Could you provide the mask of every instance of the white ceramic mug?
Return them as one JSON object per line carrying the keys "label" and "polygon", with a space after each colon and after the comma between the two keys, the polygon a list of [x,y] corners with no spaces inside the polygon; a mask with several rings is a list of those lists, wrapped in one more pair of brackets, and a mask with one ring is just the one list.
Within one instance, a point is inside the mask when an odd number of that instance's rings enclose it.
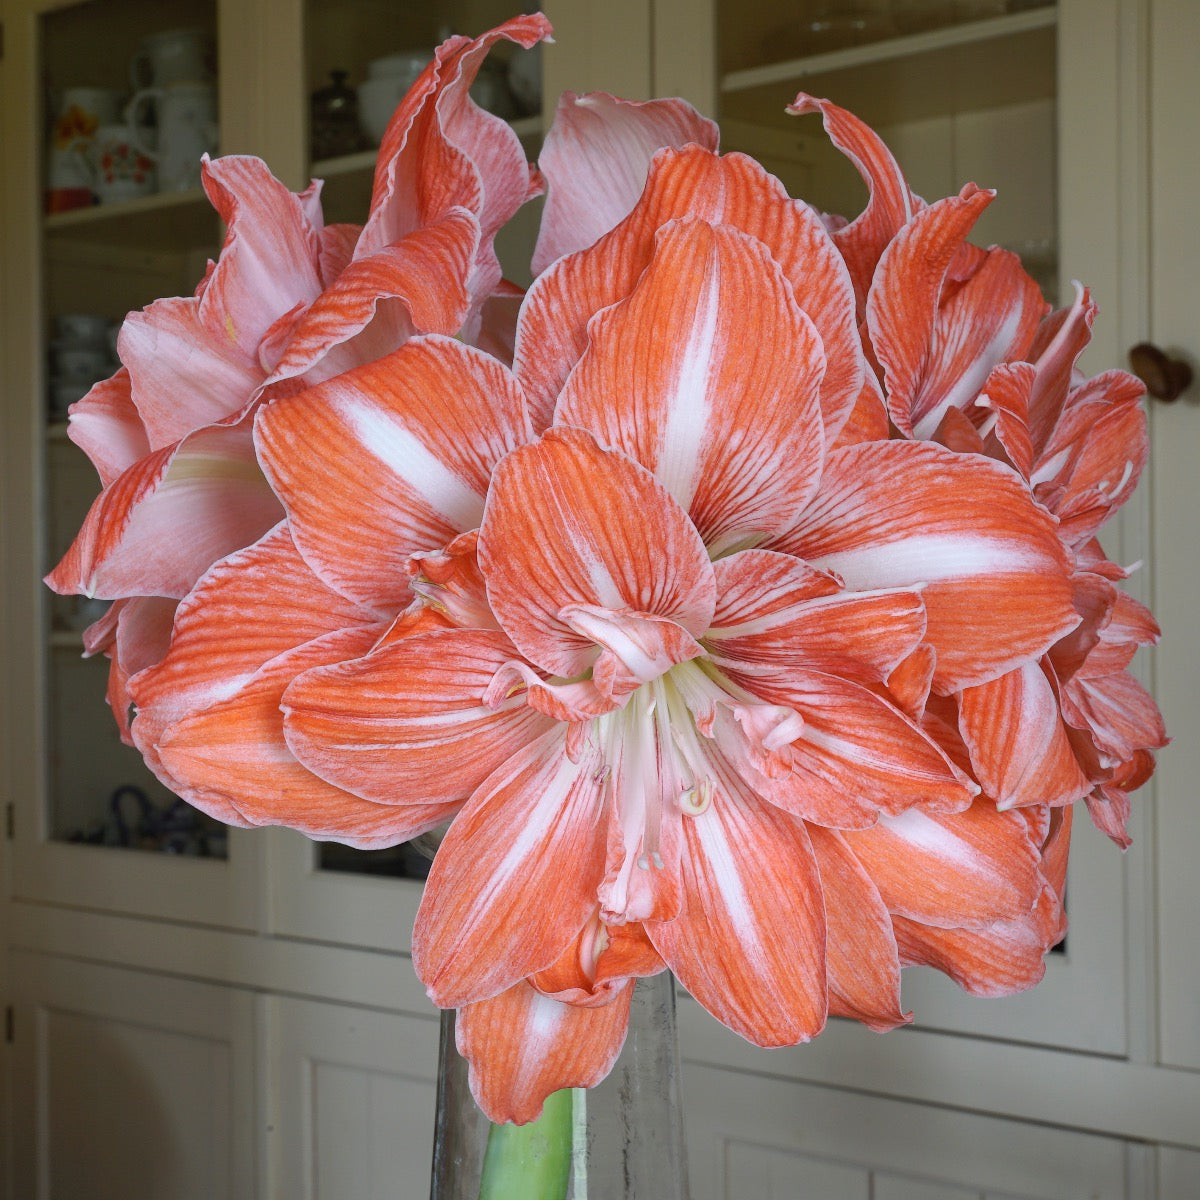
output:
{"label": "white ceramic mug", "polygon": [[[156,187],[156,173],[154,161],[135,143],[128,124],[105,124],[97,130],[90,153],[94,174],[94,190],[102,204],[123,201],[153,192]],[[139,141],[149,142],[149,131],[140,130]]]}
{"label": "white ceramic mug", "polygon": [[61,212],[93,203],[94,173],[89,153],[97,131],[102,125],[119,120],[119,95],[115,90],[101,87],[73,87],[64,90],[59,98],[46,161],[47,174],[46,210],[51,213]]}
{"label": "white ceramic mug", "polygon": [[210,81],[214,74],[212,36],[207,30],[196,28],[163,31],[144,38],[131,63],[130,72],[131,82],[136,90],[148,86],[164,87],[176,83]]}
{"label": "white ceramic mug", "polygon": [[[164,191],[184,190],[199,186],[201,177],[201,158],[205,153],[212,154],[217,150],[216,92],[213,84],[205,82],[177,82],[164,87],[145,88],[136,93],[125,110],[126,121],[134,146],[157,163],[159,188]],[[158,148],[148,146],[144,130],[139,128],[139,111],[152,98],[158,104]]]}

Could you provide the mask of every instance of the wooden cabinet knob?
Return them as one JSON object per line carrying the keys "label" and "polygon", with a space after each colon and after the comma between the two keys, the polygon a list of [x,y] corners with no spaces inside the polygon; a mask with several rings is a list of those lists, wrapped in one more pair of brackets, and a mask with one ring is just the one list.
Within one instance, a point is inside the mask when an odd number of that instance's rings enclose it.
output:
{"label": "wooden cabinet knob", "polygon": [[1171,358],[1151,343],[1143,342],[1131,348],[1128,355],[1129,364],[1132,371],[1146,386],[1148,394],[1162,401],[1174,401],[1191,385],[1193,374],[1191,366],[1184,360]]}

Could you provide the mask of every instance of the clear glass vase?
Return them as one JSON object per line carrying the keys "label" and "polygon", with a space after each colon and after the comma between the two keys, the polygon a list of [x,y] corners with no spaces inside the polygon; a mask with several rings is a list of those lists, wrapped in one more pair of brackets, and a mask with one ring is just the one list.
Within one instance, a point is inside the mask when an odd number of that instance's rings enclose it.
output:
{"label": "clear glass vase", "polygon": [[[527,1143],[526,1153],[562,1155],[564,1168],[560,1174],[539,1172],[539,1163],[508,1162],[497,1166],[496,1139],[504,1136],[504,1127],[493,1127],[478,1108],[469,1092],[467,1064],[455,1050],[453,1011],[443,1012],[431,1200],[476,1200],[512,1196],[527,1200],[688,1200],[675,1013],[674,980],[669,971],[637,982],[631,1006],[629,1029],[624,1048],[609,1076],[593,1089],[557,1093],[546,1106],[558,1105],[562,1117],[555,1129],[547,1130],[547,1141]],[[501,1167],[507,1177],[496,1178]]]}

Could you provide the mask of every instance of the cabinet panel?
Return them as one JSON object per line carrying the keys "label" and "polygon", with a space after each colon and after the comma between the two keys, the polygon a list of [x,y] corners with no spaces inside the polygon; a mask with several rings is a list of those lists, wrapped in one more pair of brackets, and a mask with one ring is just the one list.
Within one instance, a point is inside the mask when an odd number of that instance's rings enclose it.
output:
{"label": "cabinet panel", "polygon": [[16,1195],[44,1200],[65,1200],[82,1195],[99,1200],[209,1200],[253,1195],[253,1099],[252,1000],[247,992],[17,952],[12,959],[16,995],[14,1064]]}
{"label": "cabinet panel", "polygon": [[791,1200],[869,1197],[874,1200],[1134,1200],[1127,1186],[1126,1147],[1122,1141],[969,1113],[759,1077],[752,1078],[685,1061],[685,1100],[690,1176],[694,1200],[738,1200],[752,1194]]}
{"label": "cabinet panel", "polygon": [[369,1010],[276,997],[267,1003],[270,1056],[278,1087],[268,1125],[274,1131],[271,1157],[272,1193],[294,1200],[424,1200],[428,1195],[433,1136],[439,1027],[437,1018],[421,1019]]}

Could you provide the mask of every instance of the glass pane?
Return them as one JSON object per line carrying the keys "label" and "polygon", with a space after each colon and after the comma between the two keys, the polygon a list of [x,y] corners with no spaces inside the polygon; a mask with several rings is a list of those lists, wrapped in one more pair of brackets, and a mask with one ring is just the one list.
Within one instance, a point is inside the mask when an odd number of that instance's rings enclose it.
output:
{"label": "glass pane", "polygon": [[[119,367],[115,338],[122,317],[162,296],[190,295],[220,243],[219,222],[198,187],[199,156],[216,147],[216,16],[214,0],[170,0],[150,6],[136,0],[107,0],[50,12],[41,22],[44,135],[43,313],[45,450],[42,477],[42,563],[48,571],[65,552],[100,488],[94,467],[66,435],[67,408]],[[225,857],[227,840],[223,828],[180,803],[146,770],[137,752],[122,743],[105,699],[109,662],[103,657],[83,659],[83,631],[107,612],[107,602],[46,594],[44,619],[47,830],[51,838],[168,853]],[[190,124],[201,128],[203,143],[188,141],[181,131]]]}

